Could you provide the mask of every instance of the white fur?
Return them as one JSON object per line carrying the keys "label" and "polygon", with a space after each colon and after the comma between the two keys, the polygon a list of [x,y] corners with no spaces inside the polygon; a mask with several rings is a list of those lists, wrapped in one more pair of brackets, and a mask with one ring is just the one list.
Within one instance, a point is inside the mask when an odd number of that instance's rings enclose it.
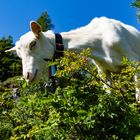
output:
{"label": "white fur", "polygon": [[[113,19],[109,19],[105,17],[95,18],[87,25],[78,29],[69,32],[65,32],[61,33],[63,40],[65,49],[70,49],[75,50],[80,52],[83,49],[87,48],[91,48],[93,57],[93,63],[98,67],[99,71],[103,71],[105,72],[109,71],[116,72],[120,70],[121,62],[123,57],[126,57],[131,60],[138,61],[140,60],[140,32],[133,27],[122,23],[122,22]],[[49,31],[47,32],[42,32],[37,36],[41,36],[38,39],[35,34],[31,31],[22,36],[16,45],[16,50],[19,57],[22,58],[23,70],[23,74],[26,80],[31,82],[33,81],[37,81],[43,76],[48,77],[47,67],[46,66],[46,62],[42,59],[47,58],[52,58],[54,53],[55,47],[55,38],[54,33]],[[34,40],[36,40],[36,45],[31,51],[29,48],[29,44]],[[37,74],[35,74],[37,69]],[[139,94],[139,89],[138,92]]]}

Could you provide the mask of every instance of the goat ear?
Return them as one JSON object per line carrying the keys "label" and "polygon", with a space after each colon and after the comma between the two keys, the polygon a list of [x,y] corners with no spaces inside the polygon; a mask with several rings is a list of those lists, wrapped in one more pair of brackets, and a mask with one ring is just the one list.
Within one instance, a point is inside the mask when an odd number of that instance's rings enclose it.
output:
{"label": "goat ear", "polygon": [[41,34],[42,28],[41,30],[41,26],[37,23],[38,22],[32,21],[30,23],[30,28],[33,33],[34,33],[37,38],[39,38]]}

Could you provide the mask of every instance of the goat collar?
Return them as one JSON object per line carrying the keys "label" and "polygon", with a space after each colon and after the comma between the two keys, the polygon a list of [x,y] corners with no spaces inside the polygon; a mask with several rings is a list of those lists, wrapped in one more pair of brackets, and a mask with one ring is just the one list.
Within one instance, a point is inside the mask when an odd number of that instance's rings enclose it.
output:
{"label": "goat collar", "polygon": [[64,56],[64,52],[63,54],[64,49],[63,40],[61,34],[57,33],[55,33],[55,50],[54,55],[52,59],[46,58],[43,59],[46,61],[53,61],[51,60],[55,61],[55,59],[59,59],[59,58]]}
{"label": "goat collar", "polygon": [[[59,59],[59,58],[64,56],[64,51],[63,53],[64,49],[63,40],[61,34],[57,33],[55,33],[55,50],[54,55],[52,61],[55,61],[55,59]],[[52,82],[52,86],[53,84],[54,88],[56,88],[55,85],[56,87],[56,82],[53,76],[54,74],[52,70],[54,70],[56,73],[57,67],[56,69],[56,65],[49,67],[49,78],[50,78]]]}
{"label": "goat collar", "polygon": [[63,54],[64,49],[63,40],[61,34],[57,33],[55,33],[55,48],[56,46],[54,54],[53,61],[56,59],[60,59],[59,58],[64,56],[64,52]]}

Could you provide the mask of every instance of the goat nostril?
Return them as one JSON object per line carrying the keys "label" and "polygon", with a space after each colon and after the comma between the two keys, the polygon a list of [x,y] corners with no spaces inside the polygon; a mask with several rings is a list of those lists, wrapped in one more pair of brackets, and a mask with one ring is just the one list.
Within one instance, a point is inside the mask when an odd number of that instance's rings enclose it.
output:
{"label": "goat nostril", "polygon": [[30,76],[28,71],[27,73],[27,77],[25,78],[29,79]]}

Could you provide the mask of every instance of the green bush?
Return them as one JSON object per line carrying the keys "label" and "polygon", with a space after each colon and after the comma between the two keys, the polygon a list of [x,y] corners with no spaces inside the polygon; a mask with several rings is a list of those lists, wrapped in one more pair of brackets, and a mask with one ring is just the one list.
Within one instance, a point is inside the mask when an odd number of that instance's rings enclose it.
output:
{"label": "green bush", "polygon": [[112,85],[109,85],[109,89],[112,93],[107,93],[103,86],[106,83],[103,77],[105,76],[100,77],[97,72],[97,69],[92,65],[94,64],[89,63],[87,58],[90,57],[90,50],[88,49],[82,52],[81,54],[77,54],[73,52],[65,52],[65,57],[61,61],[57,61],[57,74],[56,72],[57,86],[55,92],[49,90],[43,82],[36,85],[32,85],[28,86],[22,81],[21,86],[18,91],[19,93],[19,97],[15,99],[12,98],[12,91],[7,91],[3,92],[0,96],[1,103],[0,114],[0,134],[2,140],[6,139],[15,140],[27,139],[44,140],[91,140],[131,140],[135,139],[138,140],[140,135],[140,119],[139,106],[135,100],[135,84],[132,79],[133,79],[134,74],[140,70],[139,65],[135,66],[133,62],[129,62],[124,58],[123,63],[124,67],[119,74],[115,74],[111,73]]}

